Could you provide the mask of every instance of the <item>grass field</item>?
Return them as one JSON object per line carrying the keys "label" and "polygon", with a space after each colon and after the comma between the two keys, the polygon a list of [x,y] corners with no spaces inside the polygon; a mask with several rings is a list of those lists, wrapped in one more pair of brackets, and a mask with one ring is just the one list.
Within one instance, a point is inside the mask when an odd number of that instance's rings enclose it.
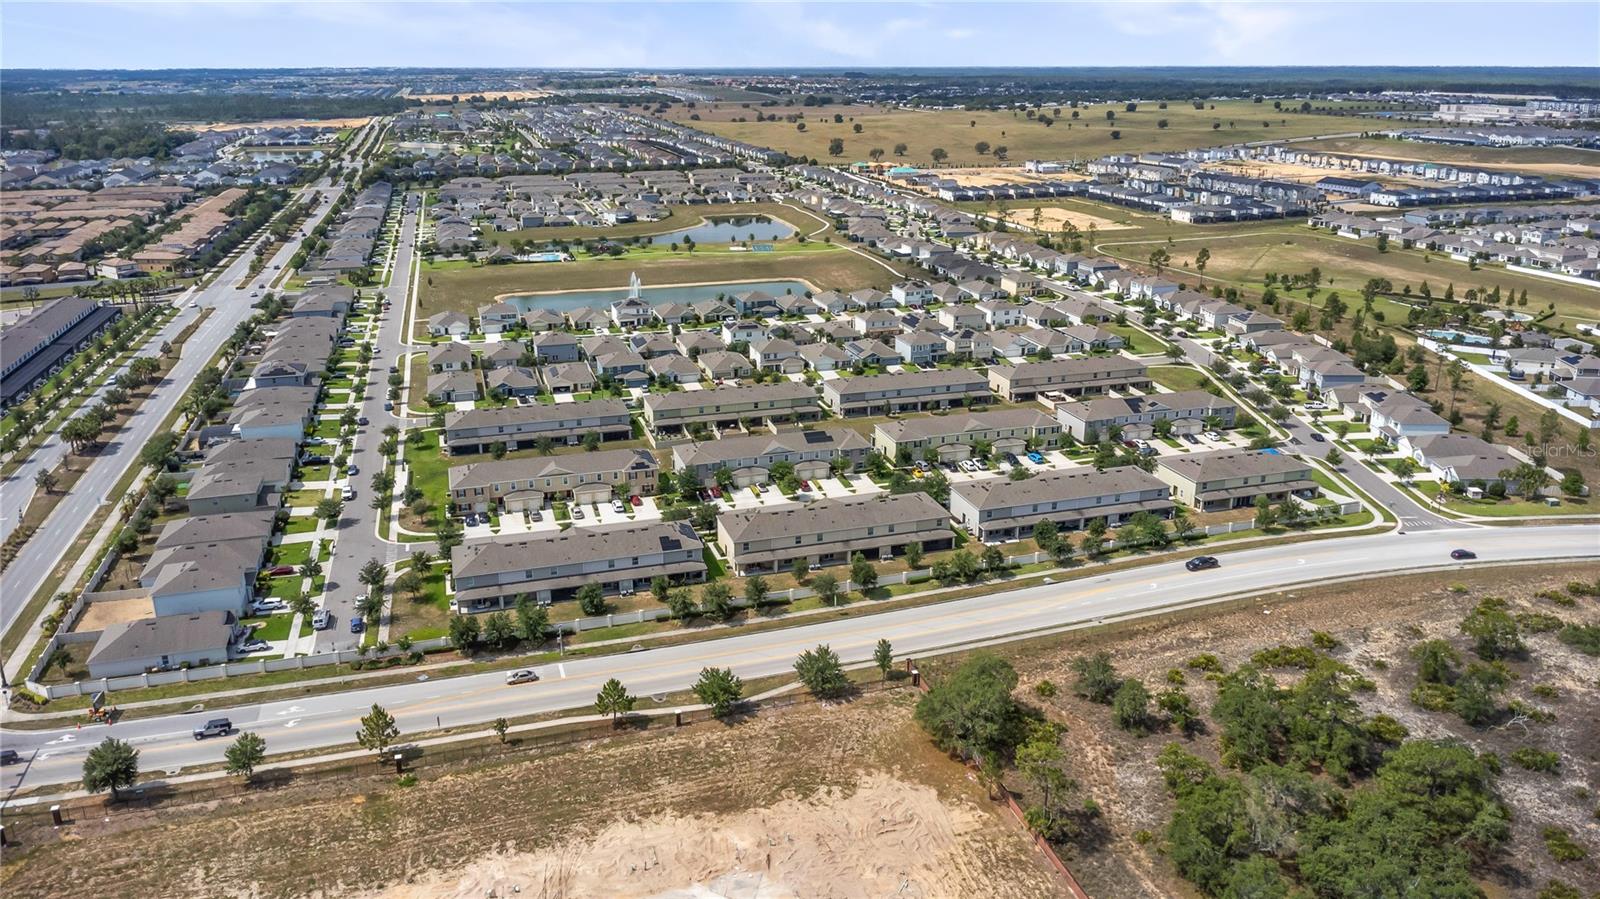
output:
{"label": "grass field", "polygon": [[1530,314],[1554,302],[1559,318],[1591,320],[1600,314],[1600,289],[1571,284],[1486,266],[1475,270],[1442,254],[1393,247],[1386,253],[1379,251],[1374,242],[1342,238],[1294,224],[1257,224],[1252,228],[1233,227],[1208,236],[1175,237],[1170,245],[1164,237],[1125,238],[1123,231],[1098,244],[1103,254],[1143,264],[1158,245],[1166,248],[1172,260],[1166,276],[1193,284],[1200,279],[1191,262],[1202,247],[1210,250],[1210,259],[1205,271],[1205,282],[1239,287],[1257,295],[1265,288],[1265,273],[1300,274],[1318,266],[1323,274],[1323,295],[1329,290],[1340,292],[1347,302],[1360,300],[1357,293],[1368,278],[1389,278],[1397,291],[1409,284],[1415,293],[1426,280],[1434,297],[1442,297],[1446,286],[1453,283],[1458,299],[1471,287],[1528,293]]}
{"label": "grass field", "polygon": [[[1166,110],[1154,103],[1142,104],[1132,113],[1121,104],[1086,106],[1076,110],[1061,106],[1058,120],[1052,106],[1040,111],[1054,122],[1048,127],[1018,111],[908,110],[865,106],[813,108],[781,107],[774,109],[745,108],[736,103],[672,108],[667,116],[716,134],[782,150],[794,155],[841,161],[866,160],[871,148],[885,149],[886,159],[919,165],[931,162],[930,152],[937,147],[947,150],[950,164],[972,164],[994,160],[975,151],[977,142],[1009,147],[1009,160],[1099,157],[1108,153],[1174,150],[1260,140],[1358,132],[1371,127],[1374,119],[1280,112],[1270,106],[1241,100],[1217,102],[1200,111],[1188,103],[1172,102]],[[844,140],[843,156],[830,157],[827,148],[834,137]],[[783,115],[805,113],[805,131],[782,119]],[[780,116],[778,121],[754,122],[757,110]],[[892,150],[898,142],[908,145],[905,157],[894,157]]]}
{"label": "grass field", "polygon": [[668,218],[652,222],[635,222],[609,227],[544,227],[502,232],[488,232],[483,236],[487,243],[509,245],[514,241],[550,241],[554,240],[615,239],[655,235],[698,225],[702,219],[714,216],[744,216],[763,215],[783,220],[806,234],[823,229],[818,236],[832,231],[831,223],[793,207],[777,203],[743,203],[739,204],[716,204],[692,207],[679,205],[668,206]]}
{"label": "grass field", "polygon": [[837,245],[812,244],[803,250],[757,254],[707,250],[690,253],[655,252],[547,265],[507,265],[462,267],[447,263],[422,266],[418,321],[438,312],[451,309],[471,313],[500,294],[581,289],[626,287],[631,273],[637,273],[646,285],[801,279],[821,290],[851,290],[867,287],[885,289],[905,276],[905,270],[890,268],[890,264]]}

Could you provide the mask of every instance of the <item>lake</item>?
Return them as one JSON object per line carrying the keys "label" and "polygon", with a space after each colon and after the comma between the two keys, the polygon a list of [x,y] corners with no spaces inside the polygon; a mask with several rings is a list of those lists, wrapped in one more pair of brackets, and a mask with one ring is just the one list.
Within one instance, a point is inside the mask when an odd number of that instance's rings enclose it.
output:
{"label": "lake", "polygon": [[[640,298],[653,305],[676,303],[687,305],[716,298],[719,294],[726,295],[749,291],[762,291],[777,297],[790,292],[800,294],[809,289],[805,282],[794,280],[709,284],[701,285],[675,285],[643,286]],[[612,303],[628,297],[628,287],[606,289],[522,294],[506,297],[507,301],[523,312],[541,308],[561,312],[587,308],[608,309]]]}
{"label": "lake", "polygon": [[665,245],[682,241],[687,237],[697,244],[717,244],[748,240],[767,241],[791,237],[797,229],[785,222],[761,215],[744,216],[708,216],[700,225],[652,236],[649,242],[658,245]]}

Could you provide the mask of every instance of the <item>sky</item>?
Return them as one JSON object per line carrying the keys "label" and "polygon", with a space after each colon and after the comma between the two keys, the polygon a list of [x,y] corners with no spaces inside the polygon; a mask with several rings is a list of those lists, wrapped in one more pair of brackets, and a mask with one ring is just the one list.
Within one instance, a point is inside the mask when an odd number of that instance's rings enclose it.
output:
{"label": "sky", "polygon": [[1235,65],[1600,65],[1600,2],[1318,0],[1263,2],[1216,0],[1116,0],[1112,2],[663,2],[341,2],[222,2],[75,2],[71,0],[0,0],[0,66],[7,68],[204,68],[343,66],[666,68],[677,67]]}

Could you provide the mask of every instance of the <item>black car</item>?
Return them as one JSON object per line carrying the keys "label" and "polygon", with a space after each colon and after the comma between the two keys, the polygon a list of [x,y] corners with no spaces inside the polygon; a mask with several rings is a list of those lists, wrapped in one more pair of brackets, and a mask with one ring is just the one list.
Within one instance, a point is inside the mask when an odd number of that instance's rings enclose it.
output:
{"label": "black car", "polygon": [[1321,443],[1325,442],[1325,436],[1319,432],[1312,432],[1310,435],[1311,439],[1315,442]]}
{"label": "black car", "polygon": [[1469,560],[1478,558],[1474,552],[1464,549],[1456,549],[1451,551],[1450,555],[1453,560]]}
{"label": "black car", "polygon": [[1220,564],[1217,558],[1210,556],[1199,556],[1185,562],[1185,566],[1188,571],[1195,572],[1208,569],[1218,568]]}
{"label": "black car", "polygon": [[0,750],[0,766],[7,766],[19,763],[21,760],[19,753],[13,749]]}

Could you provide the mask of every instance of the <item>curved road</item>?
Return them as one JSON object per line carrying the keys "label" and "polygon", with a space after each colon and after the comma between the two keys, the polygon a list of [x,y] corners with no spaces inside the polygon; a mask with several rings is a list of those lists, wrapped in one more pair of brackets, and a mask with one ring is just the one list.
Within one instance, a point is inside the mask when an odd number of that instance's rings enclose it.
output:
{"label": "curved road", "polygon": [[[1406,534],[1389,533],[1222,553],[1220,569],[1191,574],[1175,561],[923,606],[618,655],[585,658],[539,667],[539,683],[507,687],[498,673],[429,680],[225,709],[236,727],[262,733],[271,753],[302,751],[351,744],[359,717],[375,702],[391,711],[404,735],[590,705],[603,680],[615,676],[638,696],[687,689],[705,666],[729,667],[746,679],[788,673],[798,652],[821,643],[829,643],[847,664],[869,661],[877,639],[889,638],[898,656],[915,656],[1173,605],[1270,591],[1293,585],[1336,582],[1340,577],[1451,566],[1450,549],[1463,546],[1478,553],[1478,564],[1600,558],[1600,537],[1593,526],[1566,525],[1536,528],[1438,530]],[[129,741],[141,751],[141,767],[148,772],[175,772],[185,767],[219,762],[230,740],[193,741],[191,730],[223,709],[44,731],[0,731],[0,742],[22,754],[25,763],[4,769],[3,789],[72,783],[80,779],[83,754],[108,735]]]}

